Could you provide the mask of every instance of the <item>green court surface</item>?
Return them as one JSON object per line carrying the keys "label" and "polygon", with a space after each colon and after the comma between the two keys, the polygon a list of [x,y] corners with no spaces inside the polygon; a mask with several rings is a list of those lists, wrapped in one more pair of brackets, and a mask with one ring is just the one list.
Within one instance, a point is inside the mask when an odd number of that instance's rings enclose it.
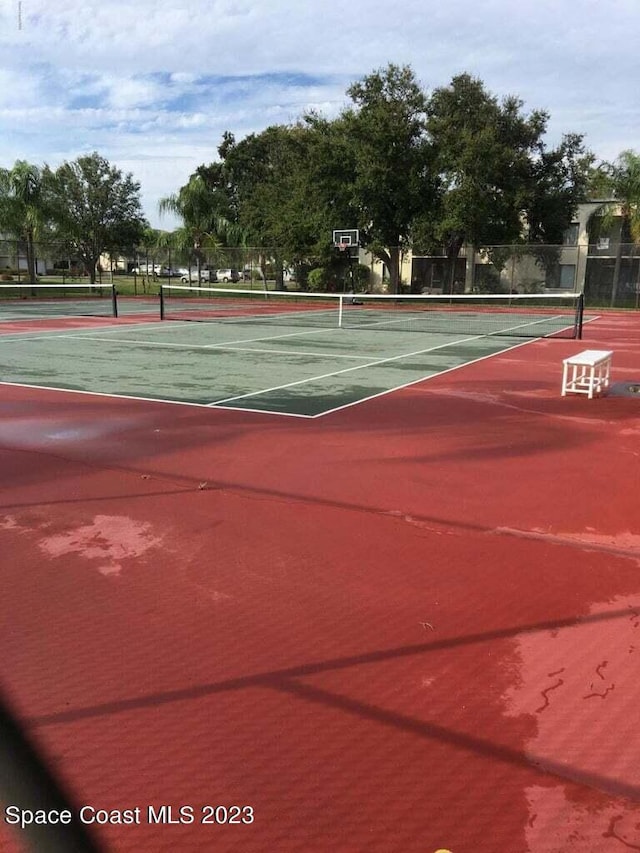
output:
{"label": "green court surface", "polygon": [[119,325],[117,320],[114,325],[58,331],[7,333],[0,336],[0,377],[3,382],[41,387],[309,417],[319,416],[522,344],[522,340],[458,333],[445,334],[411,333],[374,329],[310,329],[255,323],[243,326],[237,324],[173,322]]}

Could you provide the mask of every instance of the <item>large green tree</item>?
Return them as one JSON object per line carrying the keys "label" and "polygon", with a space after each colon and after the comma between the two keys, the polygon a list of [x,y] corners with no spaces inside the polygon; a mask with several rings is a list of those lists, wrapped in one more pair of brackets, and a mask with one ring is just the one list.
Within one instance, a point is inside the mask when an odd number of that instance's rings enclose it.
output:
{"label": "large green tree", "polygon": [[440,183],[439,204],[429,222],[434,240],[444,246],[449,260],[450,277],[449,286],[453,286],[455,261],[463,244],[467,243],[475,247],[503,244],[520,240],[523,227],[522,213],[527,203],[530,186],[532,158],[538,153],[548,118],[544,111],[534,111],[528,116],[522,115],[522,101],[512,96],[501,101],[486,91],[483,82],[467,74],[455,76],[449,86],[436,89],[429,100],[427,127],[436,152],[435,161]]}
{"label": "large green tree", "polygon": [[564,135],[559,145],[549,150],[541,139],[532,157],[528,179],[529,187],[525,194],[524,212],[528,241],[532,243],[561,244],[565,233],[571,224],[578,204],[586,200],[589,193],[594,157],[584,146],[582,136],[574,133]]}
{"label": "large green tree", "polygon": [[429,169],[429,147],[425,132],[425,97],[410,68],[391,65],[354,84],[347,92],[354,104],[333,121],[310,113],[291,126],[274,126],[237,142],[227,133],[218,151],[223,161],[198,170],[216,194],[220,208],[232,211],[253,245],[265,247],[295,263],[313,257],[316,261],[327,262],[331,256],[330,238],[333,228],[359,227],[363,245],[388,266],[393,291],[398,288],[401,251],[411,244],[412,222],[428,201],[433,189]]}
{"label": "large green tree", "polygon": [[220,159],[207,165],[203,164],[198,167],[194,174],[201,179],[211,195],[209,201],[211,213],[216,215],[223,221],[237,225],[239,220],[239,202],[237,181],[226,161],[229,153],[234,151],[236,147],[235,135],[228,131],[225,131],[217,150]]}
{"label": "large green tree", "polygon": [[328,247],[329,219],[326,200],[318,180],[317,168],[320,141],[324,138],[325,125],[309,118],[292,125],[272,125],[260,133],[249,135],[237,143],[231,134],[226,134],[218,150],[221,160],[208,166],[202,166],[198,171],[206,180],[214,195],[216,209],[228,212],[244,233],[246,243],[258,249],[262,267],[269,256],[275,259],[277,271],[282,271],[282,261],[299,266],[311,256],[318,258]]}
{"label": "large green tree", "polygon": [[391,291],[397,291],[399,284],[400,257],[403,250],[411,246],[413,226],[416,220],[433,201],[434,181],[431,167],[432,149],[427,133],[427,99],[411,68],[390,64],[350,86],[347,93],[355,106],[345,110],[337,121],[343,130],[350,156],[339,161],[348,169],[343,178],[350,191],[350,203],[357,216],[357,222],[351,223],[360,227],[363,243],[388,267]]}
{"label": "large green tree", "polygon": [[290,126],[273,126],[238,142],[227,132],[218,148],[219,160],[196,171],[208,189],[210,210],[240,225],[252,246],[272,247],[291,260],[307,258],[325,262],[331,257],[330,236],[334,228],[359,227],[362,245],[388,267],[392,291],[398,289],[401,253],[411,247],[427,251],[444,245],[450,261],[450,286],[461,245],[467,243],[479,247],[527,240],[536,243],[559,241],[584,191],[584,174],[589,158],[578,135],[567,135],[558,147],[548,150],[543,140],[548,118],[543,110],[524,115],[521,101],[513,96],[500,101],[486,91],[483,82],[463,73],[427,97],[410,67],[390,64],[348,87],[347,93],[352,103],[333,120],[311,113]]}
{"label": "large green tree", "polygon": [[96,152],[70,162],[66,162],[56,170],[45,169],[48,191],[57,238],[66,243],[83,262],[89,274],[91,282],[95,283],[98,260],[104,252],[132,252],[141,239],[145,223],[140,201],[140,184],[135,181],[130,173],[124,174]]}
{"label": "large green tree", "polygon": [[25,244],[28,280],[32,282],[36,281],[36,241],[44,236],[48,220],[48,211],[47,200],[44,188],[43,170],[39,167],[19,159],[11,169],[0,169],[0,229],[14,236]]}
{"label": "large green tree", "polygon": [[535,260],[539,268],[544,272],[546,281],[560,286],[560,268],[561,246],[566,232],[573,220],[579,203],[587,200],[594,159],[593,154],[585,149],[582,136],[574,133],[564,135],[560,144],[549,149],[541,137],[530,159],[530,167],[522,214],[523,229],[522,240],[527,242],[527,251]]}

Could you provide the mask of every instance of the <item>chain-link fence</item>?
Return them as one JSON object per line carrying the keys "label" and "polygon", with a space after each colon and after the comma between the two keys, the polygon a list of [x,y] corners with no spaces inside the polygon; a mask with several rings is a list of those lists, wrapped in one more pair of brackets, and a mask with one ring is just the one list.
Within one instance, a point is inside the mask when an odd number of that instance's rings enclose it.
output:
{"label": "chain-link fence", "polygon": [[460,292],[529,293],[533,294],[557,291],[584,292],[586,305],[603,307],[640,308],[640,246],[632,244],[615,244],[606,239],[601,239],[588,245],[571,246],[534,244],[486,247],[475,252],[468,248],[462,250],[453,264],[444,254],[422,257],[412,257],[410,269],[403,269],[403,282],[412,292],[453,293]]}
{"label": "chain-link fence", "polygon": [[[279,249],[246,247],[230,248],[204,248],[197,250],[180,250],[169,247],[141,247],[126,253],[106,252],[101,255],[95,270],[95,276],[98,283],[117,280],[134,293],[149,293],[160,280],[177,279],[184,283],[198,284],[215,283],[221,284],[245,282],[249,286],[277,286],[286,288],[288,284],[296,281],[298,271],[307,272],[311,265],[290,262]],[[23,240],[0,239],[0,282],[27,282],[33,273],[39,281],[81,281],[91,276],[83,261],[64,244],[52,242],[29,245]]]}
{"label": "chain-link fence", "polygon": [[526,245],[498,246],[486,247],[475,251],[464,247],[454,261],[444,254],[412,258],[411,281],[410,289],[414,291],[452,293],[510,293],[535,294],[550,291],[578,291],[578,248],[553,245],[530,244]]}
{"label": "chain-link fence", "polygon": [[105,257],[101,265],[117,274],[125,273],[156,278],[178,277],[197,282],[212,282],[225,283],[242,281],[255,282],[277,281],[282,284],[295,278],[295,265],[286,259],[283,253],[271,247],[222,247],[182,251],[170,248],[154,249],[139,248],[128,257]]}
{"label": "chain-link fence", "polygon": [[[640,308],[640,245],[621,244],[607,238],[597,238],[588,245],[557,245],[523,244],[487,247],[474,251],[469,247],[463,248],[455,259],[448,258],[444,251],[428,255],[415,255],[407,251],[400,253],[400,290],[409,293],[511,293],[532,294],[559,291],[584,293],[586,306]],[[139,294],[156,292],[159,281],[169,279],[191,284],[245,285],[249,288],[384,291],[390,290],[390,271],[380,259],[361,249],[357,258],[336,251],[334,258],[322,263],[316,259],[291,259],[284,251],[271,247],[223,247],[180,250],[169,247],[141,247],[128,253],[106,252],[100,257],[95,273],[97,282],[117,282],[124,292]],[[29,245],[24,241],[0,238],[0,282],[28,282],[33,273],[39,281],[74,282],[89,279],[89,273],[80,259],[64,244],[49,242]]]}
{"label": "chain-link fence", "polygon": [[589,246],[588,261],[586,265],[584,284],[585,303],[590,305],[632,308],[640,308],[640,246],[633,244],[625,244],[609,245],[609,239],[601,239]]}

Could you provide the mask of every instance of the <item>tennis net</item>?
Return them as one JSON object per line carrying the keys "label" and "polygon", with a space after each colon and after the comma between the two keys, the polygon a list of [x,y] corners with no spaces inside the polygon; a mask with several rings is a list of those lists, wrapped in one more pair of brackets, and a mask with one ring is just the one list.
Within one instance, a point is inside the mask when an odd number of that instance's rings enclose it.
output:
{"label": "tennis net", "polygon": [[561,293],[526,295],[482,294],[446,295],[335,294],[162,285],[160,292],[161,319],[243,324],[259,324],[399,332],[420,332],[474,335],[504,335],[512,337],[559,337],[580,338],[582,329],[582,296],[574,293]]}
{"label": "tennis net", "polygon": [[117,317],[118,313],[116,289],[114,285],[106,284],[71,283],[65,284],[25,283],[21,284],[0,284],[0,320],[51,318],[59,318],[69,316],[110,316]]}

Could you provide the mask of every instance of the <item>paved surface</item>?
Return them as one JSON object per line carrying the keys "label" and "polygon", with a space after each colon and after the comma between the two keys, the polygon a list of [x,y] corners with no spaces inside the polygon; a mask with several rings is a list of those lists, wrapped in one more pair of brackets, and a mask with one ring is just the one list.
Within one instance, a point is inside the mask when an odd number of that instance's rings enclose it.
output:
{"label": "paved surface", "polygon": [[[140,813],[137,823],[89,826],[107,851],[261,851],[422,853],[444,848],[457,853],[605,853],[640,848],[640,756],[635,735],[640,618],[639,541],[635,487],[640,414],[637,399],[560,397],[561,359],[587,345],[614,349],[613,379],[638,373],[637,320],[611,318],[591,328],[585,342],[542,341],[319,420],[296,420],[246,412],[205,410],[4,386],[0,387],[0,462],[2,469],[0,677],[10,703],[79,807]],[[0,822],[0,848],[13,851],[16,835]],[[194,822],[154,823],[164,804],[173,819]]]}

